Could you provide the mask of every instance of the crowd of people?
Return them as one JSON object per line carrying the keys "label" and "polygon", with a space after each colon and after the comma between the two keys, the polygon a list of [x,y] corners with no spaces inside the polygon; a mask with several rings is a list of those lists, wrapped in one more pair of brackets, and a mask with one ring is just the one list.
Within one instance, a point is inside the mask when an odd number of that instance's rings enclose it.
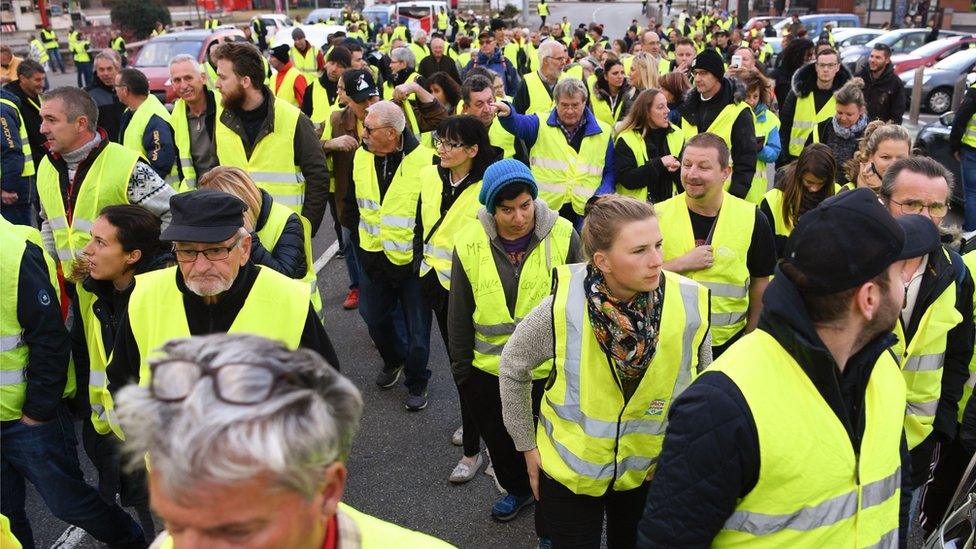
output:
{"label": "crowd of people", "polygon": [[[326,44],[311,44],[302,28],[292,30],[293,45],[272,44],[260,22],[207,51],[205,60],[182,54],[169,60],[172,108],[152,93],[146,74],[125,65],[125,42],[95,53],[81,35],[72,37],[79,86],[49,88],[46,77],[57,68],[45,28],[32,58],[20,59],[2,45],[2,202],[0,228],[0,406],[3,448],[0,541],[35,546],[24,504],[28,480],[54,514],[113,547],[205,547],[223,544],[270,547],[440,547],[447,543],[361,513],[341,501],[349,453],[364,405],[327,333],[311,241],[329,218],[349,282],[342,308],[359,311],[377,354],[375,385],[389,391],[404,383],[403,408],[416,413],[428,407],[432,322],[436,321],[457,391],[460,459],[445,478],[463,485],[490,462],[502,494],[485,505],[495,521],[509,522],[533,505],[539,547],[732,546],[900,547],[937,529],[976,446],[973,274],[976,270],[976,84],[967,93],[949,141],[963,161],[963,182],[933,159],[912,154],[912,137],[902,125],[905,92],[882,43],[853,75],[835,50],[830,27],[814,38],[795,17],[774,57],[764,20],[744,29],[733,11],[672,12],[667,23],[635,20],[619,40],[604,35],[604,26],[553,22],[543,0],[536,31],[456,12],[437,17],[430,32],[370,22],[348,9]],[[97,487],[87,484],[79,466],[73,422],[80,420],[84,450],[98,471]],[[953,187],[966,187],[962,229],[947,223]]]}

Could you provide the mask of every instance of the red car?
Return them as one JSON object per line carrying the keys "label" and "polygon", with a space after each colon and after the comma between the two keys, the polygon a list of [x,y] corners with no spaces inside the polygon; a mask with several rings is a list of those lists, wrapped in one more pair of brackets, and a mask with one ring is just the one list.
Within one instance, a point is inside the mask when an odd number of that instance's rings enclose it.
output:
{"label": "red car", "polygon": [[976,47],[976,36],[956,36],[933,41],[918,48],[909,53],[892,55],[891,61],[895,74],[900,74],[914,69],[921,66],[928,67],[960,50]]}
{"label": "red car", "polygon": [[169,82],[169,61],[178,54],[189,54],[203,64],[211,43],[229,40],[245,40],[244,33],[237,29],[221,28],[214,30],[205,30],[201,29],[167,33],[149,40],[140,49],[132,65],[144,73],[149,80],[150,91],[165,103],[172,103],[177,97]]}

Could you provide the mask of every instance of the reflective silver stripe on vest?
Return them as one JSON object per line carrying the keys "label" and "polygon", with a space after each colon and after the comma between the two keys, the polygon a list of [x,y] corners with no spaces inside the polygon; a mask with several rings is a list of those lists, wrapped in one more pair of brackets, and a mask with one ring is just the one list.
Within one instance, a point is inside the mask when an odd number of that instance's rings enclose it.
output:
{"label": "reflective silver stripe on vest", "polygon": [[893,549],[898,547],[898,528],[897,526],[883,535],[878,542],[865,548],[866,549]]}
{"label": "reflective silver stripe on vest", "polygon": [[967,127],[965,134],[966,137],[972,138],[976,139],[976,127],[975,127],[971,125]]}
{"label": "reflective silver stripe on vest", "polygon": [[363,218],[360,218],[359,228],[368,234],[378,237],[380,233],[380,229],[378,226],[370,224],[363,220]]}
{"label": "reflective silver stripe on vest", "polygon": [[377,202],[369,199],[361,198],[357,198],[356,201],[357,204],[360,209],[376,210],[380,210],[380,204]]}
{"label": "reflective silver stripe on vest", "polygon": [[67,221],[65,216],[56,216],[58,217],[53,217],[47,220],[49,225],[53,229],[64,229],[68,228]]}
{"label": "reflective silver stripe on vest", "polygon": [[57,253],[59,261],[74,261],[74,256],[70,249],[57,248]]}
{"label": "reflective silver stripe on vest", "polygon": [[710,290],[712,297],[743,298],[747,297],[749,288],[748,285],[744,286],[733,284],[714,282],[699,281],[699,283]]}
{"label": "reflective silver stripe on vest", "polygon": [[383,248],[388,251],[409,252],[411,251],[413,246],[411,242],[406,243],[390,241],[385,241],[385,239],[382,243]]}
{"label": "reflective silver stripe on vest", "polygon": [[605,167],[601,166],[579,163],[575,165],[578,172],[587,173],[591,175],[602,175],[604,168]]}
{"label": "reflective silver stripe on vest", "polygon": [[557,170],[565,170],[569,167],[565,162],[555,159],[536,157],[534,156],[530,158],[530,166],[538,166],[542,168]]}
{"label": "reflective silver stripe on vest", "polygon": [[14,334],[16,335],[0,336],[0,352],[5,352],[10,351],[22,346],[23,342],[20,334]]}
{"label": "reflective silver stripe on vest", "polygon": [[795,531],[807,531],[822,527],[831,525],[851,517],[857,512],[858,503],[856,489],[840,495],[813,506],[804,508],[790,514],[774,515],[743,510],[735,511],[724,524],[723,529],[746,533],[756,536],[762,536],[789,529]]}
{"label": "reflective silver stripe on vest", "polygon": [[794,128],[804,129],[808,129],[812,128],[817,124],[814,122],[810,122],[803,120],[794,120],[793,123]]}
{"label": "reflective silver stripe on vest", "polygon": [[105,371],[91,370],[89,373],[89,387],[103,388],[107,387],[107,377]]}
{"label": "reflective silver stripe on vest", "polygon": [[410,217],[387,215],[381,216],[381,223],[390,226],[401,228],[414,229],[416,222],[416,217]]}
{"label": "reflective silver stripe on vest", "polygon": [[972,372],[970,372],[969,377],[965,384],[965,385],[971,389],[976,389],[976,371]]}
{"label": "reflective silver stripe on vest", "polygon": [[453,261],[453,251],[441,247],[437,247],[428,243],[424,245],[424,253],[447,261]]}
{"label": "reflective silver stripe on vest", "polygon": [[934,371],[942,368],[944,360],[944,353],[937,353],[935,354],[930,354],[914,356],[909,356],[905,362],[904,371]]}
{"label": "reflective silver stripe on vest", "polygon": [[747,312],[715,313],[714,312],[710,314],[710,321],[713,326],[728,326],[733,325],[741,321],[745,320],[747,316]]}
{"label": "reflective silver stripe on vest", "polygon": [[73,230],[80,231],[91,232],[93,226],[93,222],[84,218],[80,218],[76,216],[72,219],[71,226]]}
{"label": "reflective silver stripe on vest", "polygon": [[486,337],[511,335],[514,331],[517,325],[517,322],[506,322],[502,323],[489,325],[474,323],[474,328],[476,332]]}
{"label": "reflective silver stripe on vest", "polygon": [[862,488],[861,510],[866,509],[873,506],[881,504],[893,496],[898,489],[901,483],[901,471],[899,466],[894,473],[882,479],[866,484]]}
{"label": "reflective silver stripe on vest", "polygon": [[197,187],[197,179],[195,178],[189,178],[189,177],[184,179],[183,183],[187,188],[192,189],[196,189]]}
{"label": "reflective silver stripe on vest", "polygon": [[287,205],[295,206],[302,205],[304,201],[304,197],[303,196],[288,194],[280,194],[270,193],[274,201],[280,204]]}
{"label": "reflective silver stripe on vest", "polygon": [[193,168],[192,159],[193,158],[188,158],[182,157],[178,160],[180,161],[180,166],[183,168]]}
{"label": "reflective silver stripe on vest", "polygon": [[22,383],[25,381],[23,368],[16,370],[0,370],[0,386],[14,385]]}
{"label": "reflective silver stripe on vest", "polygon": [[[548,404],[560,419],[580,425],[586,435],[591,437],[612,439],[632,434],[662,435],[666,425],[665,419],[632,419],[618,423],[591,418],[584,415],[580,407],[580,365],[582,354],[582,331],[586,306],[583,284],[575,281],[585,275],[579,270],[574,272],[569,284],[566,315],[567,345],[564,361],[566,392],[564,399],[565,404],[556,404],[546,397]],[[681,361],[671,397],[676,396],[691,383],[691,343],[700,321],[697,305],[697,288],[693,283],[681,282],[679,288],[686,315],[686,320],[682,340],[683,347]],[[576,471],[571,459],[565,462]]]}
{"label": "reflective silver stripe on vest", "polygon": [[538,189],[544,191],[553,193],[560,194],[564,193],[566,189],[565,185],[554,183],[538,182],[537,185]]}
{"label": "reflective silver stripe on vest", "polygon": [[288,172],[249,172],[249,174],[255,182],[264,183],[283,183],[283,184],[304,182],[304,177],[300,172],[296,173]]}
{"label": "reflective silver stripe on vest", "polygon": [[504,343],[496,344],[491,343],[475,338],[474,343],[474,350],[482,354],[500,356],[503,350],[505,345]]}
{"label": "reflective silver stripe on vest", "polygon": [[936,414],[938,404],[938,400],[935,400],[927,402],[913,402],[909,401],[907,404],[907,414],[917,416],[935,416]]}

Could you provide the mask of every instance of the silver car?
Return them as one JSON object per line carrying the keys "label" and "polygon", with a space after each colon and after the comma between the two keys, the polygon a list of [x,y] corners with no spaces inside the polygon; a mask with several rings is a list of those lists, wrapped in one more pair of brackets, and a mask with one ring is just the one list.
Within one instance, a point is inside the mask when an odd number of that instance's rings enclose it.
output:
{"label": "silver car", "polygon": [[[931,67],[925,68],[922,79],[922,107],[931,112],[940,115],[946,112],[951,108],[953,95],[957,81],[964,78],[976,65],[976,49],[965,49],[957,52],[943,59]],[[915,79],[915,70],[911,70],[899,75],[905,84],[906,96],[910,102]]]}

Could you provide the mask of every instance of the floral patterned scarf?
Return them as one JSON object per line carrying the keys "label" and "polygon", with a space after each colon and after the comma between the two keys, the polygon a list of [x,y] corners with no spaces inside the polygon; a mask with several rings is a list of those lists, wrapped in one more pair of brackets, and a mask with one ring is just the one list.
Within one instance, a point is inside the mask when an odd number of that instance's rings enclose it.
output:
{"label": "floral patterned scarf", "polygon": [[592,266],[588,266],[584,287],[591,325],[595,336],[602,350],[610,357],[622,383],[641,379],[655,353],[658,340],[663,298],[663,286],[649,293],[639,293],[626,304],[613,296],[602,273]]}

